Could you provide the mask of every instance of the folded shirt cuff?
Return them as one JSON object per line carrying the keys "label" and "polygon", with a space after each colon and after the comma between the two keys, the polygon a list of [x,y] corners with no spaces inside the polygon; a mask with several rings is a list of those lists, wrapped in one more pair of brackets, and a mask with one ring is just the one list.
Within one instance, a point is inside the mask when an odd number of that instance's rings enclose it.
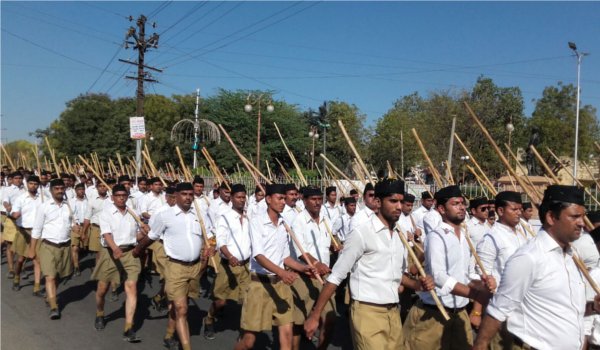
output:
{"label": "folded shirt cuff", "polygon": [[443,295],[448,295],[453,290],[455,286],[458,282],[454,277],[449,276],[446,281],[442,286],[440,289],[440,293]]}

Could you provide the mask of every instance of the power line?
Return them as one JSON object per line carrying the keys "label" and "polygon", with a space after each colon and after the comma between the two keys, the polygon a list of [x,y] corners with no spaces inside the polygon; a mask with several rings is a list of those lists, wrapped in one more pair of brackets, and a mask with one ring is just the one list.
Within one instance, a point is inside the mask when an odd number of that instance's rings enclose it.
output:
{"label": "power line", "polygon": [[176,20],[173,24],[160,33],[161,36],[164,36],[164,34],[177,25],[196,12],[201,8],[206,5],[206,2],[201,2],[193,7],[191,10],[186,13],[180,18]]}
{"label": "power line", "polygon": [[106,65],[99,75],[92,84],[87,90],[86,93],[89,93],[90,91],[104,74],[107,70],[109,66],[113,63],[114,60],[121,50],[123,46],[119,46],[113,56],[111,57]]}
{"label": "power line", "polygon": [[154,17],[156,16],[172,3],[172,1],[171,0],[163,2],[161,5],[160,5],[153,11],[148,15],[148,18]]}
{"label": "power line", "polygon": [[98,6],[92,2],[89,2],[85,1],[80,3],[98,9],[107,13],[112,14],[122,19],[123,18],[128,18],[128,16],[123,15],[111,10],[106,9],[102,7]]}

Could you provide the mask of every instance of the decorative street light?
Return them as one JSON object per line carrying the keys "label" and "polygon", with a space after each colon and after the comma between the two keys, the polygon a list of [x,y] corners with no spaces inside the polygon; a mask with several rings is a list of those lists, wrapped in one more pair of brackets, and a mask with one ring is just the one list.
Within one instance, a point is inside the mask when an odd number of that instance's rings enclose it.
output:
{"label": "decorative street light", "polygon": [[467,161],[471,159],[470,158],[469,156],[461,156],[460,159],[463,163],[463,170],[462,179],[462,183],[465,184],[465,180],[466,164]]}
{"label": "decorative street light", "polygon": [[508,148],[511,149],[511,139],[512,133],[514,130],[515,129],[513,124],[512,121],[512,116],[511,116],[509,121],[505,126],[508,133]]}
{"label": "decorative street light", "polygon": [[314,168],[315,145],[315,142],[319,137],[317,126],[311,126],[308,136],[312,139],[311,161],[310,165],[310,169],[313,170]]}
{"label": "decorative street light", "polygon": [[580,70],[581,62],[583,57],[589,55],[588,53],[582,53],[577,50],[576,44],[572,42],[568,42],[569,48],[574,51],[575,55],[577,58],[577,83],[576,106],[575,145],[574,150],[574,156],[573,179],[573,185],[576,185],[577,177],[578,153],[579,124],[580,97]]}
{"label": "decorative street light", "polygon": [[270,96],[263,94],[257,96],[253,94],[249,94],[247,98],[247,102],[244,108],[244,112],[251,113],[253,110],[253,105],[257,105],[257,140],[256,163],[256,168],[260,170],[260,146],[261,116],[261,103],[263,102],[263,98],[268,98],[269,100],[266,107],[266,111],[271,114],[274,110]]}

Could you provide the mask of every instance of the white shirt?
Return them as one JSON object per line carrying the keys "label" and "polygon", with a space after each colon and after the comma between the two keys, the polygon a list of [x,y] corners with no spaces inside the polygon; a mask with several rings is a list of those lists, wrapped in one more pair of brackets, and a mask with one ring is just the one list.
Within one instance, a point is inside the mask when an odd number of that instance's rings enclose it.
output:
{"label": "white shirt", "polygon": [[209,223],[204,223],[207,225],[207,229],[213,231],[217,221],[218,217],[230,209],[231,209],[232,205],[231,201],[226,203],[219,197],[209,206],[208,211],[208,217],[210,221]]}
{"label": "white shirt", "polygon": [[140,211],[142,213],[146,213],[151,216],[155,213],[156,210],[166,203],[165,195],[162,192],[157,195],[153,192],[149,192],[143,196],[139,205]]}
{"label": "white shirt", "polygon": [[434,210],[432,205],[431,209],[428,209],[422,206],[420,206],[412,212],[413,218],[414,219],[417,226],[419,228],[424,232],[423,219],[426,213],[430,212],[430,211]]}
{"label": "white shirt", "polygon": [[[461,229],[460,239],[456,235],[453,227],[446,223],[442,222],[440,226],[428,234],[425,238],[425,270],[427,274],[432,276],[436,286],[435,291],[438,295],[443,305],[450,308],[458,308],[466,306],[470,302],[468,298],[451,294],[451,292],[457,283],[461,283],[467,285],[472,279],[478,279],[474,267],[474,260],[464,234]],[[419,292],[419,295],[425,304],[436,305],[429,292]]]}
{"label": "white shirt", "polygon": [[135,211],[141,213],[141,207],[143,200],[143,198],[147,193],[139,191],[140,190],[133,191],[133,187],[132,190],[130,194],[130,197],[133,201],[135,205]]}
{"label": "white shirt", "polygon": [[172,258],[183,261],[190,262],[199,259],[203,243],[201,228],[194,208],[192,207],[185,213],[177,204],[172,207],[156,213],[150,225],[151,230],[148,236],[151,240],[156,240],[162,237],[166,255]]}
{"label": "white shirt", "polygon": [[336,232],[338,237],[342,243],[343,242],[347,239],[347,238],[350,232],[351,222],[352,224],[353,218],[355,216],[350,216],[349,214],[345,213],[343,213],[333,225],[333,232]]}
{"label": "white shirt", "polygon": [[57,204],[55,200],[48,200],[38,206],[38,208],[32,231],[32,238],[39,239],[46,239],[54,243],[63,243],[69,241],[71,237],[72,217],[72,212],[66,201]]}
{"label": "white shirt", "polygon": [[112,204],[108,195],[103,198],[97,195],[93,199],[89,201],[85,212],[84,219],[88,220],[93,224],[99,225],[99,217],[101,212],[106,208],[112,205]]}
{"label": "white shirt", "polygon": [[535,238],[515,253],[507,262],[503,276],[503,281],[499,286],[487,309],[489,315],[502,322],[507,321],[508,331],[521,339],[532,347],[542,350],[549,349],[582,349],[584,334],[583,316],[585,309],[585,292],[584,279],[572,259],[573,250],[569,248],[566,253],[548,233],[542,229]]}
{"label": "white shirt", "polygon": [[[228,250],[239,262],[250,258],[251,252],[251,247],[248,218],[241,215],[233,209],[229,209],[220,216],[218,217],[216,225],[216,234],[217,248],[220,250],[222,246],[226,246]],[[221,252],[221,255],[224,259],[225,257]]]}
{"label": "white shirt", "polygon": [[[330,236],[328,232],[327,227],[331,228],[331,224],[321,211],[318,225],[315,221],[305,209],[301,213],[299,213],[291,227],[301,245],[306,253],[310,255],[325,265],[329,266],[330,260],[330,253],[329,248],[332,244]],[[291,256],[300,261],[301,253],[298,246],[294,242],[294,251]]]}
{"label": "white shirt", "polygon": [[76,197],[71,200],[70,199],[70,204],[73,211],[75,223],[81,225],[83,224],[85,218],[85,214],[87,210],[88,202],[87,198],[80,199]]}
{"label": "white shirt", "polygon": [[98,192],[95,185],[91,185],[93,186],[90,186],[85,189],[86,197],[89,198],[95,198],[98,196]]}
{"label": "white shirt", "polygon": [[482,224],[476,217],[471,217],[466,223],[469,235],[475,247],[486,233],[490,231],[492,227],[488,224],[486,219]]}
{"label": "white shirt", "polygon": [[17,226],[25,228],[32,228],[34,224],[36,216],[37,207],[41,204],[41,198],[37,192],[35,196],[31,196],[28,191],[18,196],[15,200],[12,209],[12,213],[20,212],[21,216],[15,222]]}
{"label": "white shirt", "polygon": [[121,246],[135,245],[137,242],[137,237],[138,225],[135,219],[127,210],[123,213],[113,204],[103,210],[99,217],[99,221],[102,247],[109,247],[105,239],[104,235],[110,233],[116,245]]}
{"label": "white shirt", "polygon": [[329,221],[334,223],[341,214],[341,209],[340,205],[336,204],[332,205],[329,202],[325,201],[324,202],[321,208],[321,212],[328,217]]}
{"label": "white shirt", "polygon": [[267,200],[263,199],[259,202],[254,203],[256,204],[250,205],[249,204],[248,211],[248,216],[250,220],[252,220],[260,213],[262,213],[266,212],[267,208],[266,201]]}
{"label": "white shirt", "polygon": [[374,211],[365,206],[365,207],[355,213],[350,224],[350,228],[349,233],[351,233],[355,228],[372,219],[373,216],[376,216]]}
{"label": "white shirt", "polygon": [[284,268],[284,259],[290,256],[289,237],[284,226],[283,218],[279,217],[277,225],[273,224],[266,211],[257,215],[250,223],[250,231],[252,251],[251,267],[251,271],[260,274],[264,274],[273,275],[273,273],[263,267],[256,261],[255,256],[262,255],[280,268]]}
{"label": "white shirt", "polygon": [[582,231],[581,235],[576,241],[572,242],[572,246],[574,246],[579,256],[585,264],[588,269],[597,268],[600,264],[600,254],[590,234]]}
{"label": "white shirt", "polygon": [[339,257],[327,281],[338,286],[346,277],[350,271],[350,292],[353,300],[378,304],[399,303],[398,289],[403,275],[407,268],[407,253],[399,236],[399,231],[395,228],[392,232],[376,215],[367,221],[355,228],[344,244],[343,253]]}
{"label": "white shirt", "polygon": [[407,234],[410,233],[414,234],[416,230],[415,227],[417,225],[413,225],[413,221],[411,219],[411,215],[406,215],[402,213],[399,218],[398,223],[402,231],[402,232]]}
{"label": "white shirt", "polygon": [[433,231],[441,225],[443,221],[440,213],[436,210],[431,210],[430,212],[426,213],[423,217],[423,223],[424,233],[427,234]]}
{"label": "white shirt", "polygon": [[7,203],[11,205],[12,206],[17,197],[22,194],[28,191],[23,187],[24,186],[18,187],[16,185],[12,185],[5,189],[3,200],[3,203]]}
{"label": "white shirt", "polygon": [[[514,230],[498,221],[483,237],[478,244],[476,249],[482,263],[487,273],[492,275],[499,286],[501,279],[507,261],[518,249],[526,244],[527,240],[521,232]],[[480,268],[476,265],[476,270],[481,274]]]}
{"label": "white shirt", "polygon": [[290,226],[292,225],[295,219],[299,213],[296,207],[292,207],[285,204],[284,208],[281,214],[287,224]]}

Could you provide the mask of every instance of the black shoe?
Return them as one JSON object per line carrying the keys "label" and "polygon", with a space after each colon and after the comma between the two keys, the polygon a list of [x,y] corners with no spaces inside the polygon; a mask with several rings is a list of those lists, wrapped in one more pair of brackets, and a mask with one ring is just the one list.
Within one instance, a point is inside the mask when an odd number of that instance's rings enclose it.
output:
{"label": "black shoe", "polygon": [[13,281],[13,283],[12,290],[15,291],[19,291],[20,289],[20,283],[18,282]]}
{"label": "black shoe", "polygon": [[215,339],[214,322],[214,318],[212,323],[206,323],[206,319],[205,317],[203,321],[204,325],[204,338],[208,340],[212,340]]}
{"label": "black shoe", "polygon": [[15,275],[14,271],[9,271],[7,274],[7,278],[10,279],[14,279]]}
{"label": "black shoe", "polygon": [[94,325],[96,330],[99,331],[104,329],[105,327],[105,321],[103,316],[97,316],[95,319],[95,323]]}
{"label": "black shoe", "polygon": [[45,291],[41,290],[37,290],[39,291],[35,291],[31,294],[36,297],[45,298],[46,296],[46,295]]}
{"label": "black shoe", "polygon": [[119,297],[117,291],[112,291],[110,297],[110,299],[108,299],[112,302],[115,302],[119,300]]}
{"label": "black shoe", "polygon": [[73,276],[77,277],[81,275],[81,272],[79,268],[75,268],[73,274]]}
{"label": "black shoe", "polygon": [[51,309],[49,314],[50,318],[50,319],[55,320],[60,319],[61,315],[60,316],[60,311],[57,309]]}
{"label": "black shoe", "polygon": [[141,341],[141,338],[138,337],[133,329],[129,329],[129,330],[123,333],[123,340],[124,340],[131,343],[136,343]]}
{"label": "black shoe", "polygon": [[164,346],[170,350],[179,350],[180,348],[178,340],[173,337],[167,339],[163,339],[164,342]]}

